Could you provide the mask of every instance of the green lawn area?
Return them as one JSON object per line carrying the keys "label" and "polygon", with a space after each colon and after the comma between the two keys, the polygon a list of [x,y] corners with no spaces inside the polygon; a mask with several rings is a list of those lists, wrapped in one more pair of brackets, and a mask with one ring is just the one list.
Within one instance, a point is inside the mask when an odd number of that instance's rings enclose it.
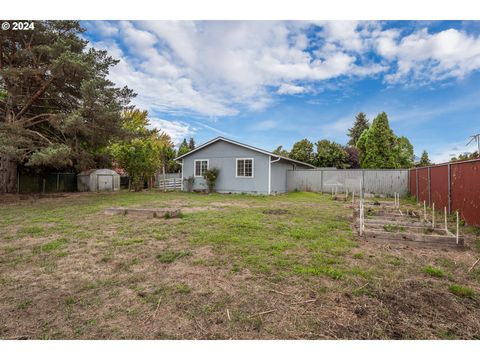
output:
{"label": "green lawn area", "polygon": [[[212,195],[171,192],[146,191],[141,193],[81,194],[4,204],[0,209],[0,338],[138,338],[187,339],[204,338],[473,338],[480,334],[479,273],[466,271],[478,254],[477,250],[444,252],[414,249],[392,250],[384,246],[357,240],[352,228],[352,210],[328,195],[296,192],[280,196]],[[150,219],[118,215],[110,216],[102,214],[105,207],[129,207],[182,209],[182,218]],[[468,296],[457,296],[461,292],[451,290],[454,283],[467,288]]]}

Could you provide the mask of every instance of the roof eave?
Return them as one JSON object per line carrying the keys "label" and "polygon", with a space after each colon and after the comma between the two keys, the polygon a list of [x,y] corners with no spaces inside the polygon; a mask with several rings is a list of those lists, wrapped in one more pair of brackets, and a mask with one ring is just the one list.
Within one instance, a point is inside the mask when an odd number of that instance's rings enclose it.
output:
{"label": "roof eave", "polygon": [[232,144],[250,149],[250,150],[265,154],[266,155],[277,157],[281,159],[312,168],[316,168],[313,165],[296,160],[286,157],[275,154],[258,148],[251,146],[229,139],[220,136],[215,138],[184,154],[174,159],[176,161],[177,161],[197,151],[218,141],[222,140]]}

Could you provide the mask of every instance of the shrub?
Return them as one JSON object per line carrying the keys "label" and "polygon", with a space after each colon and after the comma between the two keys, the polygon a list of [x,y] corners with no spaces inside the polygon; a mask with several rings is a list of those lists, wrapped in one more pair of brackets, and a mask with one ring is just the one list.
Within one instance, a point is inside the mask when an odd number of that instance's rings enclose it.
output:
{"label": "shrub", "polygon": [[423,269],[423,272],[429,275],[434,277],[441,278],[445,276],[444,272],[441,269],[435,268],[431,266],[428,266]]}
{"label": "shrub", "polygon": [[462,285],[457,284],[453,284],[449,286],[449,291],[455,295],[462,297],[474,298],[474,291],[470,288],[466,287]]}
{"label": "shrub", "polygon": [[209,192],[213,192],[215,190],[215,186],[219,173],[219,169],[217,168],[213,168],[205,171],[203,176],[204,178],[207,182],[208,190]]}

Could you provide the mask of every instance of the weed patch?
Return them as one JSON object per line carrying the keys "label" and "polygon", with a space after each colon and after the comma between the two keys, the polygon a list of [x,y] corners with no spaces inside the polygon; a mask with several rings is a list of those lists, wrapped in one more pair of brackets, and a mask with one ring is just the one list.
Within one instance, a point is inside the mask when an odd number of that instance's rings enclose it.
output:
{"label": "weed patch", "polygon": [[458,284],[453,284],[449,286],[449,291],[455,295],[460,297],[464,297],[473,298],[475,294],[473,290],[472,289],[462,285]]}
{"label": "weed patch", "polygon": [[193,254],[189,251],[166,250],[166,251],[156,255],[156,258],[162,263],[172,263],[177,260],[184,257],[190,256]]}
{"label": "weed patch", "polygon": [[51,252],[59,249],[66,245],[69,241],[69,240],[65,238],[61,238],[44,244],[33,249],[33,253],[47,252]]}
{"label": "weed patch", "polygon": [[422,270],[424,273],[429,275],[433,277],[441,278],[445,277],[445,276],[444,272],[440,269],[430,266],[428,266],[422,269]]}

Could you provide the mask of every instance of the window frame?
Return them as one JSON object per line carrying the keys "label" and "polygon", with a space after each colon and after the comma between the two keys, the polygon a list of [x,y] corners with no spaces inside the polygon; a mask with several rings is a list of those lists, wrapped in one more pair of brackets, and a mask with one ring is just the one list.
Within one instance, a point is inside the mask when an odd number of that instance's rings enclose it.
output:
{"label": "window frame", "polygon": [[[209,159],[195,159],[194,162],[194,177],[197,178],[203,178],[202,166],[201,163],[206,161],[207,163],[207,170],[209,170]],[[200,175],[197,175],[196,172],[196,163],[199,162],[200,162]]]}
{"label": "window frame", "polygon": [[[254,158],[236,158],[235,161],[235,177],[238,178],[245,178],[249,179],[254,178]],[[238,161],[244,161],[247,160],[251,160],[252,164],[252,176],[238,175]],[[245,162],[244,164],[244,175],[245,173]]]}

